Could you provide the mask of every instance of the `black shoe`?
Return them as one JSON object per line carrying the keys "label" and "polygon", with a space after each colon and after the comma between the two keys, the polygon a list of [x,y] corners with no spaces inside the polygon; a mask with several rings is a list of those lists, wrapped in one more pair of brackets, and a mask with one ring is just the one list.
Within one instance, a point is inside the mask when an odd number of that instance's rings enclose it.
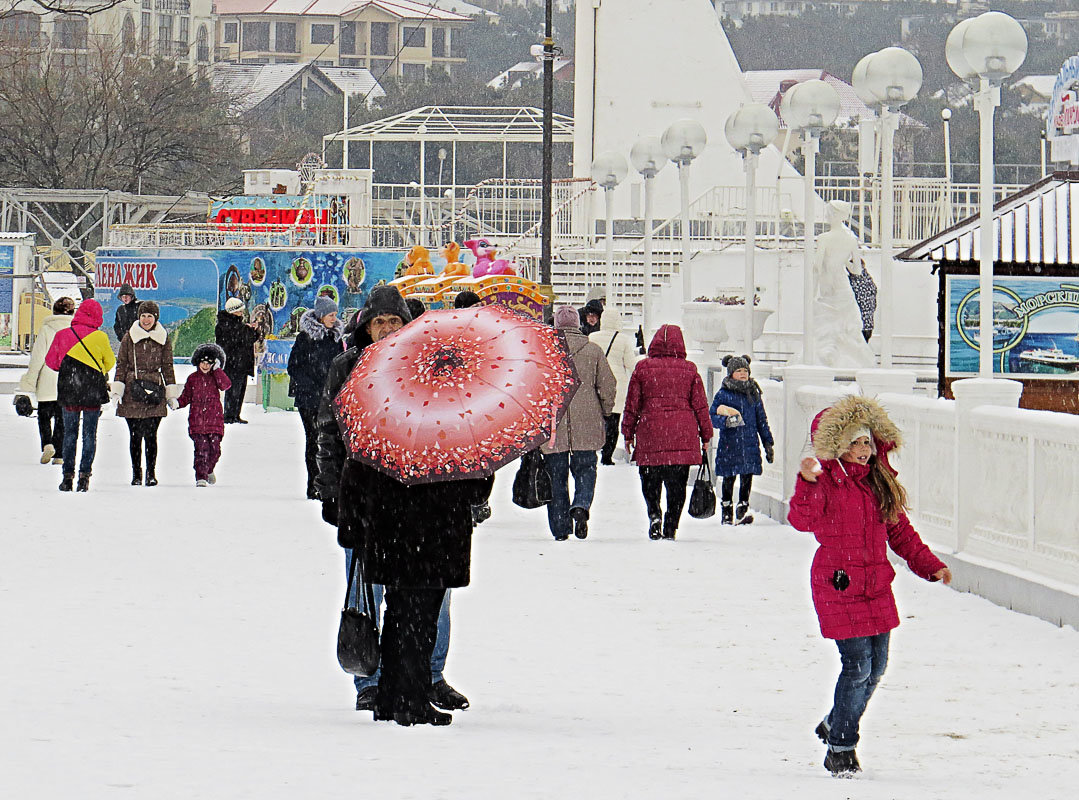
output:
{"label": "black shoe", "polygon": [[737,504],[735,512],[736,525],[741,525],[752,524],[755,518],[750,514],[748,514],[749,508],[748,503],[740,503]]}
{"label": "black shoe", "polygon": [[850,775],[861,771],[860,765],[854,750],[842,751],[834,751],[829,749],[823,762],[826,769],[834,776]]}
{"label": "black shoe", "polygon": [[88,492],[91,473],[87,472],[81,472],[80,471],[76,488],[76,492]]}
{"label": "black shoe", "polygon": [[613,465],[616,463],[612,460],[608,459],[600,460],[600,464],[605,465]]}
{"label": "black shoe", "polygon": [[575,536],[580,539],[585,539],[588,535],[588,522],[589,514],[587,509],[576,507],[570,509],[570,515],[573,522],[573,531]]}
{"label": "black shoe", "polygon": [[451,686],[444,680],[432,684],[428,691],[428,698],[433,705],[440,709],[447,711],[467,709],[470,704],[467,698]]}
{"label": "black shoe", "polygon": [[827,744],[829,737],[829,729],[825,721],[822,720],[815,729],[814,733],[823,743]]}
{"label": "black shoe", "polygon": [[438,726],[450,725],[452,721],[452,715],[428,706],[428,708],[394,711],[393,718],[398,725],[409,726],[420,724],[428,724]]}
{"label": "black shoe", "polygon": [[319,495],[317,490],[313,484],[307,486],[306,495],[306,499],[319,500]]}
{"label": "black shoe", "polygon": [[488,502],[483,503],[471,506],[471,512],[474,525],[479,525],[491,517],[492,513],[490,506]]}
{"label": "black shoe", "polygon": [[158,480],[153,472],[148,472],[146,477],[145,484],[148,487],[158,486]]}
{"label": "black shoe", "polygon": [[648,536],[651,540],[657,540],[661,538],[662,534],[662,520],[659,518],[654,518],[650,520]]}
{"label": "black shoe", "polygon": [[729,525],[733,524],[733,504],[730,502],[723,502],[721,505],[721,524],[725,525]]}
{"label": "black shoe", "polygon": [[248,421],[240,418],[236,418],[233,422],[240,424],[248,424]]}
{"label": "black shoe", "polygon": [[558,535],[556,533],[553,537],[555,541],[564,541],[568,540],[569,536],[568,534],[562,535]]}
{"label": "black shoe", "polygon": [[73,491],[74,473],[64,473],[61,484],[59,486],[59,490],[63,492],[69,492]]}
{"label": "black shoe", "polygon": [[[377,686],[369,686],[357,693],[355,709],[358,711],[376,711],[376,706]],[[390,714],[387,719],[393,718]]]}
{"label": "black shoe", "polygon": [[133,477],[132,475],[131,486],[138,486],[142,484],[142,471],[141,467],[133,467],[132,469]]}

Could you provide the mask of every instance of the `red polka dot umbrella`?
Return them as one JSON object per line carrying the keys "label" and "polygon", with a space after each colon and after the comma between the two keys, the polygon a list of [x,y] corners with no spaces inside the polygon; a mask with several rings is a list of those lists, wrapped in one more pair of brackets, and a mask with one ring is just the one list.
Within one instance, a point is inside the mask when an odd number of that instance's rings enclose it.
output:
{"label": "red polka dot umbrella", "polygon": [[498,305],[430,311],[405,327],[365,349],[335,400],[335,411],[349,456],[409,484],[489,476],[502,466],[549,439],[579,383],[563,333]]}

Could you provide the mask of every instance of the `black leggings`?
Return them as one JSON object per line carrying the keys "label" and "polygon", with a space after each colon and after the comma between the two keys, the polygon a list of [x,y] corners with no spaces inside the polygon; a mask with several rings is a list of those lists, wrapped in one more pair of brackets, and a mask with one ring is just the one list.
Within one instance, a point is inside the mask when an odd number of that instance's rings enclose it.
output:
{"label": "black leggings", "polygon": [[400,711],[422,712],[430,708],[427,693],[431,683],[430,663],[437,632],[437,621],[445,594],[445,588],[385,586],[386,609],[381,636],[381,670],[375,703],[383,716]]}
{"label": "black leggings", "polygon": [[665,486],[667,494],[667,509],[665,522],[669,528],[676,528],[684,506],[690,465],[664,465],[662,466],[639,466],[640,479],[648,515],[650,520],[660,519],[663,515],[661,504],[661,493]]}
{"label": "black leggings", "polygon": [[302,421],[305,437],[305,462],[307,473],[307,488],[310,492],[314,487],[318,474],[317,453],[318,447],[317,408],[296,408]]}
{"label": "black leggings", "polygon": [[63,417],[62,408],[57,401],[39,401],[38,406],[38,425],[42,451],[49,444],[53,444],[57,457],[61,457],[63,446]]}
{"label": "black leggings", "polygon": [[[739,504],[744,505],[748,505],[750,497],[753,478],[753,474],[744,474],[739,476]],[[722,477],[721,496],[722,503],[732,503],[733,489],[736,478],[735,476]]]}
{"label": "black leggings", "polygon": [[161,417],[150,417],[148,418],[126,418],[129,431],[129,445],[132,468],[136,470],[141,469],[143,448],[145,448],[146,468],[148,473],[154,473],[158,452],[157,435]]}

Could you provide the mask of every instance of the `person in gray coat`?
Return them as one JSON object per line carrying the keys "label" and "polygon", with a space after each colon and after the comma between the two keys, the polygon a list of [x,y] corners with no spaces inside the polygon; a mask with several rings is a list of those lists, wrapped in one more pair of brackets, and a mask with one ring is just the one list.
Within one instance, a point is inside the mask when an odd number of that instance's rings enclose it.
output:
{"label": "person in gray coat", "polygon": [[[597,451],[604,446],[606,436],[604,418],[612,412],[618,384],[602,350],[579,330],[580,319],[576,308],[564,304],[554,310],[554,326],[564,333],[580,380],[580,385],[550,441],[543,445],[544,462],[552,484],[552,499],[547,505],[549,527],[555,540],[565,541],[572,532],[579,539],[587,538],[589,513],[595,490],[597,466]],[[568,484],[570,473],[574,480],[574,493],[571,501]]]}

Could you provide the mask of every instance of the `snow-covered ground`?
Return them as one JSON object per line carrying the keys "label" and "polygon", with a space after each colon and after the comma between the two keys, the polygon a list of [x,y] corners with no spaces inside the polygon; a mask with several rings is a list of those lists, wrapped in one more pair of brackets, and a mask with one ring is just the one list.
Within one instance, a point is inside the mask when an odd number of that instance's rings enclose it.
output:
{"label": "snow-covered ground", "polygon": [[626,465],[602,468],[589,540],[553,543],[542,511],[526,512],[508,502],[512,470],[498,477],[493,517],[475,535],[473,586],[455,592],[448,679],[473,701],[448,728],[402,728],[353,711],[353,686],[334,661],[334,637],[345,576],[341,554],[315,503],[302,500],[302,431],[297,415],[246,410],[251,425],[228,427],[217,487],[195,489],[184,411],[163,423],[158,488],[130,487],[125,425],[109,411],[104,415],[90,494],[60,494],[58,467],[38,465],[35,421],[16,418],[7,397],[0,404],[0,478],[4,500],[0,540],[0,625],[3,653],[0,677],[0,797],[9,798],[551,798],[1071,798],[1078,784],[1079,634],[900,573],[895,586],[904,623],[893,636],[890,668],[866,715],[859,753],[865,772],[849,783],[827,776],[813,728],[827,708],[838,665],[835,646],[819,636],[807,588],[812,539],[769,521],[739,530],[687,519],[676,543],[647,541],[635,470]]}

